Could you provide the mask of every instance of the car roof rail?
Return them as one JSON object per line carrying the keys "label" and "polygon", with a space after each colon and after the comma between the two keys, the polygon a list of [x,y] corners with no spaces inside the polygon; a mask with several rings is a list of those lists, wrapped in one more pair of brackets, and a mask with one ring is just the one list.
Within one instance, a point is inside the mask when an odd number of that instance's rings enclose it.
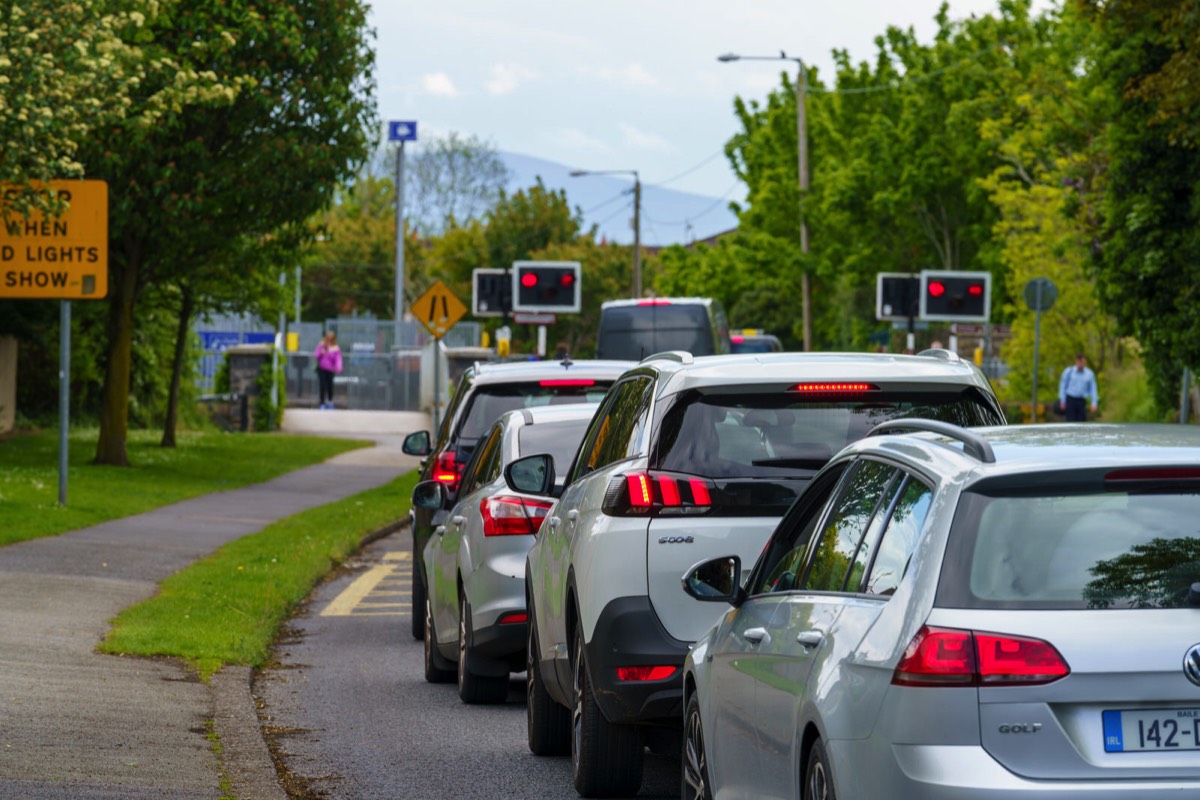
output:
{"label": "car roof rail", "polygon": [[963,360],[958,354],[950,350],[942,348],[930,348],[920,352],[916,355],[922,356],[933,357],[953,363],[957,363]]}
{"label": "car roof rail", "polygon": [[872,436],[880,434],[907,430],[932,432],[947,436],[962,443],[965,453],[973,456],[983,463],[995,463],[996,459],[992,445],[983,437],[960,426],[945,422],[920,418],[902,418],[887,421],[875,426],[867,435]]}
{"label": "car roof rail", "polygon": [[683,365],[690,365],[694,364],[694,357],[689,351],[676,350],[674,351],[666,351],[653,354],[642,359],[642,363],[653,360],[660,359],[665,359],[677,361]]}

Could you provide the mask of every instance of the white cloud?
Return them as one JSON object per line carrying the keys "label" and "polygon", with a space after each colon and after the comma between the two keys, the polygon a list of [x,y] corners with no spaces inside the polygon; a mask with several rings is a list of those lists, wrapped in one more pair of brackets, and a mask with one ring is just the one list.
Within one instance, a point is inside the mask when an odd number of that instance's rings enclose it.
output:
{"label": "white cloud", "polygon": [[436,96],[447,97],[457,97],[459,93],[453,81],[446,73],[429,73],[422,77],[422,81],[423,87],[426,93]]}
{"label": "white cloud", "polygon": [[581,70],[584,74],[596,77],[605,82],[629,86],[652,87],[661,85],[659,79],[639,63],[631,63],[619,68],[607,67],[602,68],[582,67]]}
{"label": "white cloud", "polygon": [[537,76],[535,72],[523,66],[510,64],[494,64],[491,69],[491,79],[486,82],[485,86],[488,92],[493,95],[501,95],[511,93],[522,83],[535,79]]}
{"label": "white cloud", "polygon": [[676,148],[665,138],[642,131],[628,123],[623,122],[618,125],[624,137],[624,141],[627,146],[640,150],[645,150],[664,153],[674,152]]}

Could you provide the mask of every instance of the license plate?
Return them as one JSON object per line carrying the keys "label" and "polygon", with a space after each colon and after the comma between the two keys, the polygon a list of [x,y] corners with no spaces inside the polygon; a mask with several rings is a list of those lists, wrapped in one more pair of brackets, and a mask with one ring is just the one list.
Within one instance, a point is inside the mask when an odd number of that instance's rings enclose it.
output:
{"label": "license plate", "polygon": [[1104,742],[1106,752],[1167,751],[1172,750],[1200,750],[1200,708],[1183,709],[1113,710],[1103,711]]}

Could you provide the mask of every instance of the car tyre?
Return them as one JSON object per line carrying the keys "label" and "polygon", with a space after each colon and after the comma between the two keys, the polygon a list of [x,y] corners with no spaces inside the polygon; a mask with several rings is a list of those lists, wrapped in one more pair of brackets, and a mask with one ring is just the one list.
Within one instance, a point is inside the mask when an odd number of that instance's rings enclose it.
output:
{"label": "car tyre", "polygon": [[536,756],[561,756],[570,754],[571,744],[571,711],[559,704],[549,695],[540,672],[538,661],[539,648],[532,602],[527,597],[528,622],[526,670],[527,718],[527,734],[529,750]]}
{"label": "car tyre", "polygon": [[684,731],[681,770],[681,799],[686,800],[712,800],[712,793],[707,764],[706,750],[697,695],[693,691],[687,702],[684,719]]}
{"label": "car tyre", "polygon": [[802,793],[802,800],[836,800],[836,796],[828,756],[822,741],[818,738],[814,743],[810,751]]}
{"label": "car tyre", "polygon": [[417,562],[418,554],[414,552],[412,564],[411,591],[411,634],[414,639],[419,640],[424,638],[426,627],[426,621],[423,611],[426,604],[426,594],[424,582],[421,573],[420,566]]}
{"label": "car tyre", "polygon": [[459,612],[460,616],[458,646],[457,682],[460,699],[466,704],[495,704],[502,703],[508,698],[508,676],[485,676],[472,674],[472,666],[476,658],[473,651],[472,620],[470,606],[463,594],[459,599]]}
{"label": "car tyre", "polygon": [[455,680],[455,671],[450,663],[436,651],[436,634],[433,626],[431,604],[427,595],[424,604],[424,628],[426,634],[424,638],[424,670],[426,681],[430,683],[448,683]]}
{"label": "car tyre", "polygon": [[572,769],[575,789],[583,797],[636,796],[642,782],[644,751],[641,732],[636,726],[611,724],[603,715],[595,699],[587,667],[581,626],[576,627],[573,665],[573,684],[574,706],[572,714]]}

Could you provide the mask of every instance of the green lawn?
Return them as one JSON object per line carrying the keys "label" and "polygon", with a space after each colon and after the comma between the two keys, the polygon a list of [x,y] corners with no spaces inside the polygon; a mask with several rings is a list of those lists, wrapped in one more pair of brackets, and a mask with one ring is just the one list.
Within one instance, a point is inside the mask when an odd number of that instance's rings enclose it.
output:
{"label": "green lawn", "polygon": [[379,488],[286,518],[256,533],[226,544],[209,557],[163,580],[158,595],[121,613],[100,649],[107,653],[152,656],[163,655],[183,658],[206,679],[225,664],[263,665],[269,657],[271,642],[294,608],[328,572],[357,550],[366,535],[407,516],[408,500],[419,473],[413,471]]}
{"label": "green lawn", "polygon": [[82,429],[70,433],[66,507],[58,505],[58,431],[50,430],[0,439],[0,545],[57,534],[157,508],[187,498],[264,481],[289,471],[323,461],[336,454],[371,444],[363,441],[270,434],[232,434],[221,432],[180,432],[177,449],[159,448],[160,432],[136,431],[129,433],[127,450],[131,468],[92,466],[98,435],[97,429]]}

